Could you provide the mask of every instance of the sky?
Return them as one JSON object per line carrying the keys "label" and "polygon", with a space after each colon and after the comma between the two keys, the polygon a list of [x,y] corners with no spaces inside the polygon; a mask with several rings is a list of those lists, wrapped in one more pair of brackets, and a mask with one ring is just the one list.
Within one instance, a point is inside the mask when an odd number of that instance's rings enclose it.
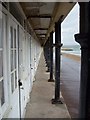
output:
{"label": "sky", "polygon": [[[79,7],[78,3],[77,3],[70,12],[64,20],[61,25],[61,33],[62,37],[61,35],[61,40],[63,44],[63,46],[66,45],[76,45],[79,43],[75,42],[74,34],[80,33],[79,32]],[[55,37],[55,34],[54,35]]]}

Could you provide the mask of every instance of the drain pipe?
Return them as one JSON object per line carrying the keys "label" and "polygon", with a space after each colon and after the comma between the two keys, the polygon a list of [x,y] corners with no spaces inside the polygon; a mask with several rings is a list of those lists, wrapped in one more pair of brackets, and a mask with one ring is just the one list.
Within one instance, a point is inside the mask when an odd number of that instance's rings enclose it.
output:
{"label": "drain pipe", "polygon": [[22,83],[20,79],[19,79],[18,83],[19,87],[19,108],[20,120],[21,120],[21,90],[20,89],[22,88],[20,88],[22,85]]}
{"label": "drain pipe", "polygon": [[[18,82],[19,94],[18,92],[19,96],[19,108],[20,120],[21,120],[21,95],[20,86],[22,86],[22,85],[19,74],[18,75]],[[17,28],[17,33],[18,35],[17,34],[18,38],[18,74],[19,72],[19,24]]]}

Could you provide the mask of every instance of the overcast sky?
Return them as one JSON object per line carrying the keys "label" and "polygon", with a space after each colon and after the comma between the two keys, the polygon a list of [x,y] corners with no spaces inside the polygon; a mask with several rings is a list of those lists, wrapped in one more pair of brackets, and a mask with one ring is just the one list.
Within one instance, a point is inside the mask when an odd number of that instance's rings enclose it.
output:
{"label": "overcast sky", "polygon": [[71,45],[78,44],[75,42],[74,35],[74,34],[79,33],[79,7],[78,3],[77,3],[68,15],[62,23],[61,25],[62,29],[62,41],[63,45]]}
{"label": "overcast sky", "polygon": [[[78,3],[77,3],[70,12],[64,20],[61,25],[62,30],[61,28],[62,32],[61,30],[62,34],[61,32],[62,36],[63,37],[61,37],[63,45],[76,45],[79,43],[75,42],[74,35],[75,34],[79,33],[79,7]],[[54,32],[54,36],[55,38],[55,34]]]}

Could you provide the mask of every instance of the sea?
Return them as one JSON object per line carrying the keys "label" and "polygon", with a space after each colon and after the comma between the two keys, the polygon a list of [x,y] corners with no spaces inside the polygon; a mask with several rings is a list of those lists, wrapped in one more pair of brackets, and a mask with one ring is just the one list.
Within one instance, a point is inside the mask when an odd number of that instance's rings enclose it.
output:
{"label": "sea", "polygon": [[61,47],[63,48],[61,50],[62,54],[64,51],[64,53],[73,54],[79,56],[81,56],[81,51],[80,47],[81,49],[80,45],[65,45]]}

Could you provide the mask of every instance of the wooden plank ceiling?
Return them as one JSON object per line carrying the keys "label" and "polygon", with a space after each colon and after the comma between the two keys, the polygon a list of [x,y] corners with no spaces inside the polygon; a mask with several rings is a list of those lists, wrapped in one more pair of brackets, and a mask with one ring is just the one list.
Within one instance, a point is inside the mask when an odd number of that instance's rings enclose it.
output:
{"label": "wooden plank ceiling", "polygon": [[20,2],[20,4],[26,16],[26,17],[32,26],[33,30],[34,30],[36,35],[40,41],[42,45],[43,45],[49,36],[51,31],[54,31],[55,22],[56,22],[61,18],[59,17],[63,16],[62,22],[64,19],[73,7],[75,4],[76,3],[60,2]]}

